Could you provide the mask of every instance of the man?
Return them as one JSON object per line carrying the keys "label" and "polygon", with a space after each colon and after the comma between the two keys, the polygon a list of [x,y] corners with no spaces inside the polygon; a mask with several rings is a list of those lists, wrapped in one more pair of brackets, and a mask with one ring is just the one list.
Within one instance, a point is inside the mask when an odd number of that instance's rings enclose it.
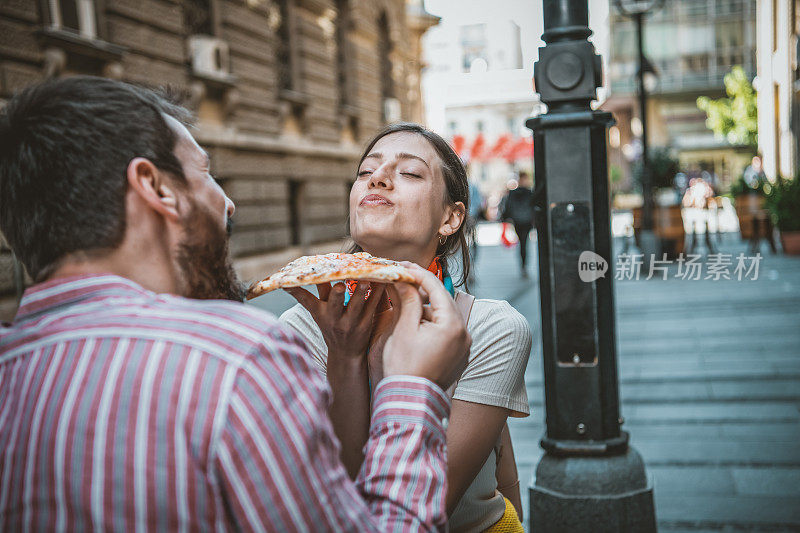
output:
{"label": "man", "polygon": [[524,170],[519,172],[518,186],[508,192],[501,210],[501,220],[511,220],[519,240],[519,246],[522,278],[527,278],[527,250],[529,235],[533,227],[534,215],[534,197],[531,188],[530,174]]}
{"label": "man", "polygon": [[430,530],[445,525],[445,422],[450,406],[443,391],[463,369],[470,340],[448,295],[436,279],[417,266],[414,274],[431,301],[425,311],[417,288],[404,284],[389,288],[400,315],[383,354],[385,379],[377,385],[366,460],[354,484],[339,461],[339,444],[324,413],[330,403],[330,389],[312,366],[303,342],[269,315],[237,302],[200,301],[196,298],[241,298],[241,288],[229,261],[226,231],[235,208],[209,173],[209,158],[177,119],[179,110],[152,93],[118,82],[96,78],[69,78],[29,88],[9,101],[0,119],[0,229],[37,284],[26,291],[14,322],[0,328],[0,530],[202,530],[347,531]]}

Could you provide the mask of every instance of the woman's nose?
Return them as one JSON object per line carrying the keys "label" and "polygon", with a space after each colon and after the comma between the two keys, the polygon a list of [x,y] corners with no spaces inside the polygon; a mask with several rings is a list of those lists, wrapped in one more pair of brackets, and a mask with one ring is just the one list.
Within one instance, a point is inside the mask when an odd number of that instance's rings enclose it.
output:
{"label": "woman's nose", "polygon": [[368,186],[371,188],[391,188],[391,172],[387,165],[381,165],[371,174]]}

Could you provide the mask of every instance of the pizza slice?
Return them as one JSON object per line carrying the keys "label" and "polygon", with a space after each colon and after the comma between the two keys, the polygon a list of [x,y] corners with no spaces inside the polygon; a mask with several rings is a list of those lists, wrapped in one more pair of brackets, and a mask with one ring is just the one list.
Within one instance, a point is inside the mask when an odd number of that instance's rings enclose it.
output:
{"label": "pizza slice", "polygon": [[414,283],[415,279],[408,270],[396,261],[375,257],[365,252],[351,253],[335,253],[301,257],[289,263],[276,273],[252,285],[248,291],[247,298],[250,299],[280,288],[292,287],[336,281],[353,280],[384,282],[403,282]]}

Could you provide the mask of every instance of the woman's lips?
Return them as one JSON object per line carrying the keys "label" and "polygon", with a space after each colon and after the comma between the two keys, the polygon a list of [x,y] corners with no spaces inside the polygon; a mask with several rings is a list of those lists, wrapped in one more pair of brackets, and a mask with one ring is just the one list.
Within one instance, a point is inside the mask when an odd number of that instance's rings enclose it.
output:
{"label": "woman's lips", "polygon": [[371,194],[364,197],[361,201],[359,205],[374,206],[379,206],[381,205],[386,206],[390,206],[394,204],[386,198],[382,196],[375,194]]}

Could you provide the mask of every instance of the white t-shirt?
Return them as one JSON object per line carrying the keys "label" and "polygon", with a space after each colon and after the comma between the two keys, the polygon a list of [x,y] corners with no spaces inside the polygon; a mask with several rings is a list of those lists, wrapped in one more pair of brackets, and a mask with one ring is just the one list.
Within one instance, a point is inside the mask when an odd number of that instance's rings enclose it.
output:
{"label": "white t-shirt", "polygon": [[[472,341],[467,367],[458,382],[453,395],[454,399],[507,408],[510,416],[523,417],[530,413],[524,377],[532,342],[530,329],[525,318],[505,301],[482,299],[475,299],[467,325]],[[493,449],[487,460],[450,517],[449,522],[451,531],[458,532],[482,531],[498,521],[504,513],[505,505],[502,495],[496,491],[496,457]],[[319,328],[307,310],[298,304],[283,313],[279,319],[294,328],[306,342],[313,358],[322,372],[326,372],[327,348]]]}

